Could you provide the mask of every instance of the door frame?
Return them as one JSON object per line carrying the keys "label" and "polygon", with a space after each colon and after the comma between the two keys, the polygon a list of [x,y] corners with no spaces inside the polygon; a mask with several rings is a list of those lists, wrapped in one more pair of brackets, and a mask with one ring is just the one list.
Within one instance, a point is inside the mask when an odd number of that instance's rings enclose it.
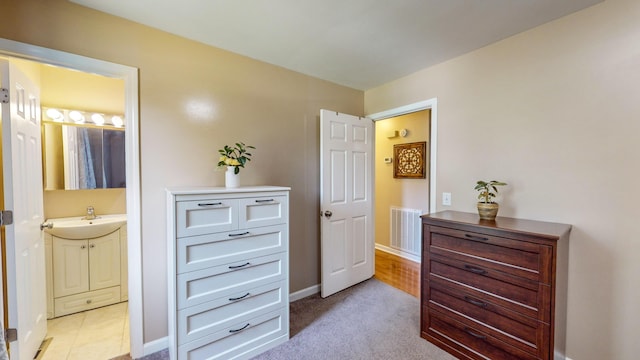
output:
{"label": "door frame", "polygon": [[431,109],[430,118],[430,143],[429,150],[430,158],[429,181],[429,209],[428,213],[432,213],[436,212],[437,199],[436,192],[436,181],[437,137],[437,98],[430,99],[410,104],[398,107],[365,116],[375,121],[382,120],[410,113],[428,109]]}
{"label": "door frame", "polygon": [[143,326],[141,238],[140,165],[139,136],[138,68],[118,64],[65,52],[0,38],[0,55],[23,59],[46,64],[54,65],[100,75],[123,79],[125,86],[125,136],[126,166],[126,199],[128,246],[128,299],[130,331],[130,353],[132,358],[138,358],[144,356],[144,349]]}

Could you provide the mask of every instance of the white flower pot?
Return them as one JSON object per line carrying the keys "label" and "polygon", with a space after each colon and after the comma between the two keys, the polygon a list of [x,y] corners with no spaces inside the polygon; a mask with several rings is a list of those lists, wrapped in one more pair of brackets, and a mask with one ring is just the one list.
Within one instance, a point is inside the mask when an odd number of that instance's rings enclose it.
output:
{"label": "white flower pot", "polygon": [[233,166],[228,166],[226,171],[225,174],[225,187],[230,188],[236,188],[240,186],[239,183],[239,173],[235,175],[235,167]]}

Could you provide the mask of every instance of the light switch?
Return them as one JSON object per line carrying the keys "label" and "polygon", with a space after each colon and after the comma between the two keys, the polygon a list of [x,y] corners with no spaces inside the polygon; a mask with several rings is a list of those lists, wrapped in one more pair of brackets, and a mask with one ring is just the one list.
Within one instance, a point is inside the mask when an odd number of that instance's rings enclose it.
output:
{"label": "light switch", "polygon": [[451,193],[445,192],[443,192],[442,195],[442,205],[451,206]]}

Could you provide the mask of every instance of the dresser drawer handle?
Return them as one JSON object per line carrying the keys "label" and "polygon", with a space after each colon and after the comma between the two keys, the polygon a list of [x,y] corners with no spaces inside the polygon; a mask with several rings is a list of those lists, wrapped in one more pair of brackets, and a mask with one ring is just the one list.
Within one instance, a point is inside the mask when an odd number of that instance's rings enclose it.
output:
{"label": "dresser drawer handle", "polygon": [[464,297],[465,301],[466,301],[474,305],[486,308],[487,304],[486,303],[472,298],[468,296],[466,296]]}
{"label": "dresser drawer handle", "polygon": [[233,329],[229,330],[230,333],[234,333],[239,332],[245,329],[251,325],[248,322],[244,327],[237,329]]}
{"label": "dresser drawer handle", "polygon": [[468,234],[465,234],[465,237],[472,240],[487,241],[489,240],[489,238],[477,236],[472,235]]}
{"label": "dresser drawer handle", "polygon": [[229,266],[227,267],[230,269],[236,269],[248,266],[249,265],[251,264],[248,262],[246,263],[241,265]]}
{"label": "dresser drawer handle", "polygon": [[259,203],[272,202],[275,200],[273,199],[264,199],[262,200],[255,200],[256,203]]}
{"label": "dresser drawer handle", "polygon": [[250,232],[245,232],[241,233],[233,234],[228,234],[229,237],[234,237],[246,235],[250,234]]}
{"label": "dresser drawer handle", "polygon": [[222,202],[217,202],[213,203],[198,203],[198,206],[202,207],[209,206],[213,206],[222,205]]}
{"label": "dresser drawer handle", "polygon": [[229,298],[229,301],[235,301],[243,299],[250,295],[250,293],[246,293],[245,295],[239,297],[233,298]]}
{"label": "dresser drawer handle", "polygon": [[469,265],[464,265],[465,269],[466,269],[476,274],[486,274],[487,272],[486,270]]}
{"label": "dresser drawer handle", "polygon": [[468,333],[470,335],[478,339],[482,339],[483,340],[487,338],[488,337],[480,334],[475,333],[475,332],[468,328],[465,328],[464,331]]}

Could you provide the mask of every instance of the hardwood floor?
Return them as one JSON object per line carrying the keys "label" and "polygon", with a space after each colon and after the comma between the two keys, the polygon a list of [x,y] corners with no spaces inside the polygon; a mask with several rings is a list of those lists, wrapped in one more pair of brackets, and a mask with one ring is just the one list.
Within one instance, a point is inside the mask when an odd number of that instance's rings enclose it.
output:
{"label": "hardwood floor", "polygon": [[408,293],[415,297],[419,297],[420,291],[420,264],[389,253],[375,249],[375,273],[374,277],[379,280]]}

